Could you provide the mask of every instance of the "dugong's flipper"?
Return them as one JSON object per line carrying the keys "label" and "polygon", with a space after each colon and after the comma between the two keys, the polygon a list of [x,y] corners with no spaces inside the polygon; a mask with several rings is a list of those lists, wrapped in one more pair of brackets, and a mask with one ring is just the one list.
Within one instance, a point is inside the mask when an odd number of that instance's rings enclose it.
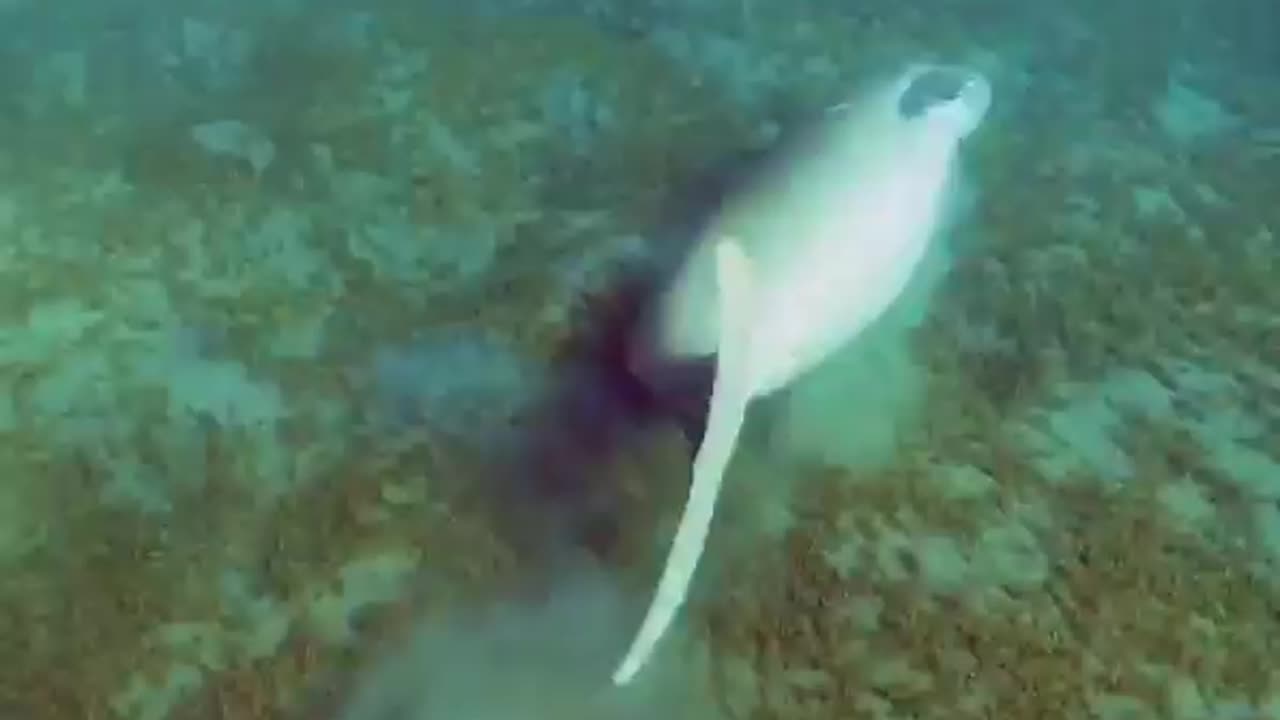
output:
{"label": "dugong's flipper", "polygon": [[626,684],[646,662],[683,603],[705,544],[722,480],[733,453],[751,395],[750,376],[750,303],[752,279],[750,261],[740,243],[731,238],[721,238],[714,249],[721,318],[716,370],[706,431],[694,461],[689,496],[664,569],[645,618],[626,655],[613,675],[613,683]]}

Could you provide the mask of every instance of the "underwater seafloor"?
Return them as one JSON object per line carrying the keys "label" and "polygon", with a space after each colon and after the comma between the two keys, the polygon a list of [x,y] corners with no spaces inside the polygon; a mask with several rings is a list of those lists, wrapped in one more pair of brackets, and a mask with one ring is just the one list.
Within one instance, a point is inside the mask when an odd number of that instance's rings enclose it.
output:
{"label": "underwater seafloor", "polygon": [[[439,10],[434,3],[119,4],[98,8],[2,1],[0,180],[0,719],[209,718],[1077,718],[1280,719],[1280,90],[1264,3],[1217,13],[1209,3],[1078,3],[1076,11],[1030,3],[638,2],[630,10],[549,0]],[[663,210],[692,176],[876,73],[919,58],[969,63],[992,78],[996,106],[965,149],[971,208],[950,232],[951,262],[911,340],[917,411],[890,431],[877,422],[888,375],[850,384],[815,421],[823,444],[878,432],[892,452],[883,463],[781,461],[760,429],[740,445],[690,605],[637,686],[613,690],[607,676],[639,618],[678,516],[693,449],[673,422],[619,429],[575,387],[593,382],[574,357],[617,276],[652,253]],[[597,434],[562,432],[531,456],[527,439],[565,410]]]}

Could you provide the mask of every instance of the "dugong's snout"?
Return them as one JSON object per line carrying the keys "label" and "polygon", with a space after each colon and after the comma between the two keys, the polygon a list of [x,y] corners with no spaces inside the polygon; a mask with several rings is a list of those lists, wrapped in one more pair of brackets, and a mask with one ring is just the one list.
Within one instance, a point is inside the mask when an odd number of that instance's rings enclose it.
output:
{"label": "dugong's snout", "polygon": [[909,69],[898,82],[898,113],[904,120],[923,122],[948,129],[962,139],[977,128],[989,110],[992,100],[992,87],[986,77],[975,70],[958,66],[916,65]]}

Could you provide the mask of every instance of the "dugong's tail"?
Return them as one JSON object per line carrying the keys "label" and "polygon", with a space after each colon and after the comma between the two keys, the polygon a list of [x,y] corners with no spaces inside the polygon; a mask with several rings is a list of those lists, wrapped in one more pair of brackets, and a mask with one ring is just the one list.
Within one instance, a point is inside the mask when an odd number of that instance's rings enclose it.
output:
{"label": "dugong's tail", "polygon": [[627,684],[647,661],[684,601],[708,534],[719,490],[744,420],[746,408],[753,394],[748,370],[752,276],[750,261],[739,242],[729,237],[717,242],[715,259],[720,311],[720,333],[716,371],[705,435],[694,460],[689,496],[660,580],[643,622],[627,653],[613,674],[613,682],[618,685]]}

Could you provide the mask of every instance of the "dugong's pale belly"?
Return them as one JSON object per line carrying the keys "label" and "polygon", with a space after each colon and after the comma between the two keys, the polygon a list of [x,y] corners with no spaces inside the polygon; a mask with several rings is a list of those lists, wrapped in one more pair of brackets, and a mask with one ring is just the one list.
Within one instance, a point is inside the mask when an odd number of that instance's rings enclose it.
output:
{"label": "dugong's pale belly", "polygon": [[890,166],[869,169],[845,192],[825,197],[825,204],[808,209],[810,216],[796,228],[798,235],[782,239],[777,248],[757,246],[759,282],[753,310],[758,320],[750,346],[760,349],[752,360],[753,385],[761,396],[770,393],[812,367],[879,318],[903,291],[924,256],[939,223],[949,164],[947,155],[923,157],[908,155]]}

